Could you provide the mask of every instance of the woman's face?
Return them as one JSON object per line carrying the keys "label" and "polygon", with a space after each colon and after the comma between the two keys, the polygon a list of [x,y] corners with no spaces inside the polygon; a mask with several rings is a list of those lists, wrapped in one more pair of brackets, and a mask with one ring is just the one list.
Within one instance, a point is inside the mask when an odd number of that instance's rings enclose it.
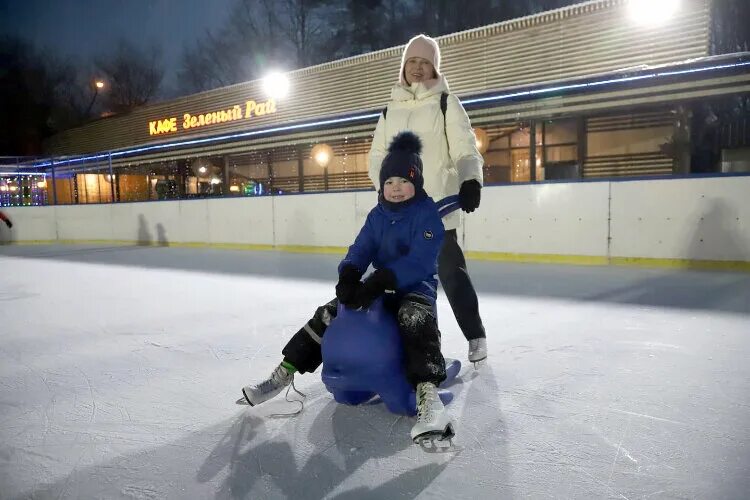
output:
{"label": "woman's face", "polygon": [[431,79],[435,78],[436,74],[434,66],[429,60],[418,57],[411,57],[406,60],[404,68],[404,74],[406,81],[409,85]]}
{"label": "woman's face", "polygon": [[411,198],[415,195],[415,188],[414,184],[405,178],[393,176],[387,179],[384,184],[383,189],[383,196],[386,201],[394,203],[398,203],[409,200]]}

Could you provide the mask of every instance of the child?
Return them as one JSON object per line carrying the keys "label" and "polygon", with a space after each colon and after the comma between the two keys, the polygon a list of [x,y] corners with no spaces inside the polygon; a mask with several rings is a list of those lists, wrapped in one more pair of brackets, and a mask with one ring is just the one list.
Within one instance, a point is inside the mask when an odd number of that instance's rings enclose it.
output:
{"label": "child", "polygon": [[[420,157],[421,145],[418,137],[410,132],[402,132],[395,137],[389,147],[380,172],[380,193],[378,205],[369,213],[365,224],[339,267],[339,280],[336,286],[336,299],[318,308],[307,324],[294,335],[281,352],[285,358],[269,378],[258,384],[244,387],[242,392],[250,405],[257,405],[275,396],[291,383],[295,372],[312,372],[322,363],[321,338],[332,319],[336,316],[338,303],[353,309],[368,308],[376,298],[385,295],[385,304],[396,312],[405,352],[405,369],[408,380],[416,389],[418,421],[411,431],[412,440],[435,434],[448,436],[453,434],[453,425],[438,395],[436,387],[446,378],[445,361],[440,350],[440,335],[436,318],[437,260],[444,234],[443,224],[436,205],[423,189],[422,164]],[[359,281],[371,263],[376,270],[363,281]]]}

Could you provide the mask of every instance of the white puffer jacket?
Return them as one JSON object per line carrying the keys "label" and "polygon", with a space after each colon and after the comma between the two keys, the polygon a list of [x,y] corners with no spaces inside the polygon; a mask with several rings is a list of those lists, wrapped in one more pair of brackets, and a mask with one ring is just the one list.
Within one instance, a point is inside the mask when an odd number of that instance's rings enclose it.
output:
{"label": "white puffer jacket", "polygon": [[[450,91],[444,76],[439,76],[437,81],[430,89],[420,82],[407,87],[399,83],[393,87],[385,118],[382,114],[376,127],[369,157],[369,178],[379,190],[379,172],[388,147],[393,137],[402,131],[408,130],[419,136],[423,145],[422,157],[423,165],[424,189],[436,202],[448,195],[456,195],[462,182],[473,179],[483,184],[482,173],[483,159],[476,147],[475,139],[468,116],[458,98],[452,94],[448,95],[445,122],[440,106],[441,93]],[[446,229],[456,229],[460,223],[460,210],[443,219]]]}

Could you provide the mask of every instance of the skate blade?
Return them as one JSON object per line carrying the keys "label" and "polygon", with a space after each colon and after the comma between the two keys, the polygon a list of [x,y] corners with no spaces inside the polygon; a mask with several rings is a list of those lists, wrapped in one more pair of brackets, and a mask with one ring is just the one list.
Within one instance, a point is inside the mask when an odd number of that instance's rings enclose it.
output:
{"label": "skate blade", "polygon": [[475,370],[479,370],[479,369],[487,364],[487,357],[485,357],[480,360],[472,362]]}
{"label": "skate blade", "polygon": [[254,406],[250,401],[245,392],[244,388],[242,389],[243,397],[237,400],[235,403],[239,405]]}
{"label": "skate blade", "polygon": [[450,424],[442,431],[434,431],[421,434],[415,437],[413,441],[421,447],[424,452],[431,453],[447,453],[460,451],[460,448],[454,444],[452,440],[455,436],[455,433],[452,424]]}

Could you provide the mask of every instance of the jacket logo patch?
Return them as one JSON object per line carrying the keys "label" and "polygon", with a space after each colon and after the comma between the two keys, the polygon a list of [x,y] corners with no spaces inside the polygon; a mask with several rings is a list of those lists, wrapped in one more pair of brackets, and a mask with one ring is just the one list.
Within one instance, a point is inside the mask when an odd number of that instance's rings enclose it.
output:
{"label": "jacket logo patch", "polygon": [[423,235],[426,240],[430,240],[433,239],[433,232],[428,230],[426,231],[425,231]]}

